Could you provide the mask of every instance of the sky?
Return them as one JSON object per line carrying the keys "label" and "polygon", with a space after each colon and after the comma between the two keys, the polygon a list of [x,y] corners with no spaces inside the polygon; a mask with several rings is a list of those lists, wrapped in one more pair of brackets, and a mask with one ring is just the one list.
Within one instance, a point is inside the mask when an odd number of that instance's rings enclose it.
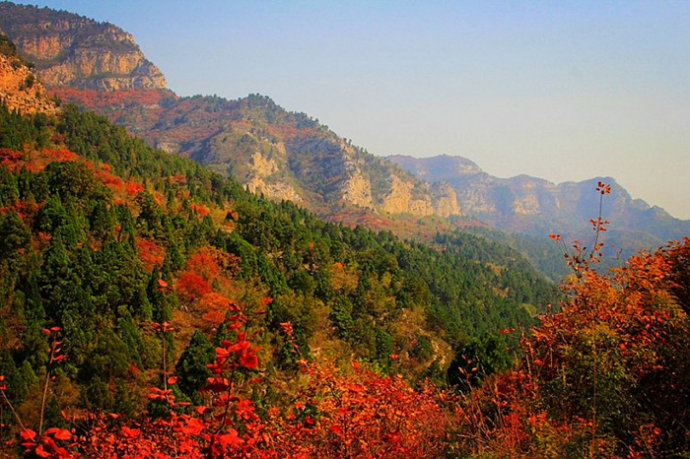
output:
{"label": "sky", "polygon": [[558,183],[611,175],[635,197],[660,206],[679,218],[690,218],[690,1],[477,1],[343,0],[339,1],[183,0],[35,0],[18,2],[61,9],[115,24],[133,34],[146,56],[162,70],[170,88],[180,95],[211,94],[234,99],[253,93],[265,94],[287,110],[304,112],[330,127],[334,132],[377,155],[403,154],[422,157],[444,154],[468,157],[490,174],[505,178],[525,173]]}

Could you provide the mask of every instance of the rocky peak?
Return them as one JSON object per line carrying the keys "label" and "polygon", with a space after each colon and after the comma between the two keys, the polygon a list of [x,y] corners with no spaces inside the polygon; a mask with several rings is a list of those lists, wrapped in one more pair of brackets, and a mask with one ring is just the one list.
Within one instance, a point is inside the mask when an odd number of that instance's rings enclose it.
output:
{"label": "rocky peak", "polygon": [[68,86],[76,88],[110,90],[140,88],[165,88],[166,84],[164,76],[154,64],[147,60],[131,35],[111,24],[98,22],[75,14],[31,6],[19,5],[9,2],[0,2],[0,31],[15,42],[20,52],[36,65],[37,74],[48,87]]}

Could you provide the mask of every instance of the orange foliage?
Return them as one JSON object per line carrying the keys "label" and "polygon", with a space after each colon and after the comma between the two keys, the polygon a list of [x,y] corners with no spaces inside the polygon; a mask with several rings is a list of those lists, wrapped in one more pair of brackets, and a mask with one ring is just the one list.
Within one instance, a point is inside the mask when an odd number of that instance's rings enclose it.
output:
{"label": "orange foliage", "polygon": [[430,384],[414,391],[400,376],[390,377],[380,376],[353,363],[354,374],[344,374],[335,370],[332,366],[311,364],[302,361],[302,372],[308,375],[308,380],[304,388],[295,396],[296,400],[283,417],[274,414],[273,423],[276,427],[275,432],[274,448],[279,457],[359,457],[418,458],[443,456],[445,435],[450,420],[442,408],[442,400],[446,394],[437,392]]}
{"label": "orange foliage", "polygon": [[30,201],[18,200],[13,204],[8,206],[0,207],[0,213],[5,214],[9,212],[12,212],[17,214],[23,222],[27,223],[29,219],[36,215],[37,211],[38,213],[39,206],[34,200]]}
{"label": "orange foliage", "polygon": [[5,166],[9,170],[15,170],[22,161],[23,157],[23,153],[18,151],[12,150],[8,148],[0,148],[0,165]]}
{"label": "orange foliage", "polygon": [[168,177],[168,181],[173,184],[186,184],[187,180],[185,175],[181,174],[177,174]]}
{"label": "orange foliage", "polygon": [[188,259],[186,265],[186,269],[202,276],[209,282],[216,280],[224,273],[229,275],[233,275],[237,272],[239,265],[239,258],[222,250],[212,246],[205,246],[192,253]]}
{"label": "orange foliage", "polygon": [[[136,423],[123,419],[120,415],[84,412],[62,415],[71,425],[88,426],[76,435],[64,429],[47,429],[39,442],[35,431],[23,430],[25,452],[36,452],[39,445],[48,444],[54,457],[180,457],[201,458],[258,457],[262,458],[353,457],[425,458],[442,456],[444,452],[444,437],[449,421],[441,407],[445,396],[429,386],[414,391],[401,377],[382,377],[353,363],[354,374],[346,375],[336,372],[333,367],[306,363],[302,358],[300,365],[306,379],[302,387],[283,408],[271,407],[261,416],[249,396],[262,380],[251,375],[260,369],[257,353],[261,347],[252,344],[253,335],[237,331],[235,339],[225,339],[217,349],[214,362],[208,365],[212,375],[203,391],[209,394],[207,404],[196,406],[185,415],[175,409],[189,405],[185,402],[177,402],[170,387],[178,382],[176,377],[167,377],[164,388],[151,387],[148,399],[169,408],[168,416],[152,419],[145,415]],[[228,322],[229,330],[238,330],[244,325],[239,315]],[[72,441],[68,449],[44,440],[45,435],[61,442]]]}
{"label": "orange foliage", "polygon": [[180,274],[177,283],[177,291],[181,298],[192,301],[212,292],[212,288],[209,282],[202,276],[194,272],[189,271],[185,271]]}
{"label": "orange foliage", "polygon": [[159,206],[163,206],[163,196],[161,193],[153,191],[153,197],[155,201]]}
{"label": "orange foliage", "polygon": [[[98,180],[112,190],[118,192],[124,192],[125,188],[123,180],[118,176],[114,175],[109,172],[110,168],[107,164],[103,164],[102,168],[96,171],[95,175]],[[107,168],[103,166],[108,166]]]}
{"label": "orange foliage", "polygon": [[51,95],[56,95],[66,102],[75,102],[90,108],[109,108],[137,103],[151,105],[159,103],[165,93],[160,90],[154,89],[134,89],[107,91],[102,91],[90,89],[58,88],[53,88],[49,91]]}
{"label": "orange foliage", "polygon": [[199,216],[205,216],[209,214],[209,210],[206,206],[200,205],[193,203],[192,202],[190,206],[192,210],[192,211],[198,215]]}
{"label": "orange foliage", "polygon": [[526,354],[520,368],[492,377],[465,398],[460,417],[461,438],[473,438],[467,448],[474,448],[476,452],[489,451],[499,456],[562,456],[574,448],[582,455],[597,456],[660,457],[687,446],[689,439],[681,426],[690,420],[690,392],[687,356],[690,351],[690,320],[678,301],[683,296],[677,279],[684,278],[687,286],[688,265],[682,261],[690,254],[690,238],[680,243],[676,242],[651,254],[643,253],[630,258],[624,267],[613,270],[612,274],[601,274],[584,262],[577,265],[576,274],[565,287],[568,297],[561,310],[541,317],[541,325],[534,328],[531,336],[523,338],[521,346]]}
{"label": "orange foliage", "polygon": [[221,294],[214,292],[210,292],[203,295],[200,300],[200,306],[204,312],[203,317],[206,321],[215,326],[216,326],[223,322],[228,311],[234,312],[238,312],[239,308],[230,300]]}
{"label": "orange foliage", "polygon": [[81,157],[77,154],[66,149],[62,149],[58,150],[45,148],[43,150],[43,155],[47,157],[51,160],[60,162],[65,161],[78,161]]}
{"label": "orange foliage", "polygon": [[140,192],[144,190],[144,189],[143,185],[137,182],[133,181],[129,181],[126,185],[126,191],[130,196],[134,196],[138,194]]}
{"label": "orange foliage", "polygon": [[145,239],[136,237],[135,241],[139,257],[143,263],[146,270],[151,271],[155,265],[161,267],[165,257],[165,250],[150,239]]}

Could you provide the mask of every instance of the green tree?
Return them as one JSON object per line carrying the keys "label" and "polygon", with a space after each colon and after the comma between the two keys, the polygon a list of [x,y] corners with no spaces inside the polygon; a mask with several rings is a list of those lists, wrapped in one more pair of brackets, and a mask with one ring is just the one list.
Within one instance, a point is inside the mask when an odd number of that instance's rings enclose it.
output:
{"label": "green tree", "polygon": [[212,362],[215,357],[214,347],[210,343],[205,334],[198,330],[196,330],[193,335],[188,346],[184,350],[177,363],[175,368],[178,379],[177,383],[182,391],[194,401],[199,402],[199,389],[205,385],[208,377],[212,376],[211,372],[206,365]]}

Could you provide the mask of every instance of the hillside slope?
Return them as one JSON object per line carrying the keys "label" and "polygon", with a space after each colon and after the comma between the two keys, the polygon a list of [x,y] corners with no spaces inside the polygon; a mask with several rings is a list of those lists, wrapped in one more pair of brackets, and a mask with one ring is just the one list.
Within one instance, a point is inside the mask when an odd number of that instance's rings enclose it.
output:
{"label": "hillside slope", "polygon": [[[402,373],[413,379],[427,375],[442,381],[455,347],[469,338],[494,334],[500,329],[529,327],[534,314],[555,298],[554,287],[509,249],[477,240],[466,243],[475,251],[434,250],[419,244],[402,242],[390,234],[326,223],[290,202],[275,203],[247,192],[238,182],[209,171],[195,161],[156,150],[97,115],[66,106],[55,116],[20,114],[1,105],[0,114],[0,371],[23,418],[34,423],[37,410],[28,394],[37,392],[38,376],[46,373],[44,329],[59,327],[66,364],[51,394],[52,424],[59,422],[61,407],[79,406],[132,413],[146,409],[146,390],[158,384],[162,360],[189,384],[182,392],[192,398],[204,380],[211,347],[228,337],[222,324],[227,316],[241,317],[246,332],[260,335],[262,369],[271,381],[295,367],[295,356],[281,334],[282,324],[290,322],[296,343],[304,357],[331,362],[366,360],[384,371]],[[175,333],[156,334],[155,325],[172,322]],[[196,366],[185,367],[191,358]]]}
{"label": "hillside slope", "polygon": [[53,93],[65,100],[98,111],[164,150],[194,159],[217,172],[237,178],[250,189],[277,200],[290,199],[326,215],[348,205],[390,214],[437,215],[446,216],[458,214],[454,190],[446,186],[432,187],[391,163],[352,145],[309,116],[284,110],[266,96],[254,95],[232,101],[212,96],[178,97],[167,91],[118,91],[105,93],[70,89],[54,89]]}

